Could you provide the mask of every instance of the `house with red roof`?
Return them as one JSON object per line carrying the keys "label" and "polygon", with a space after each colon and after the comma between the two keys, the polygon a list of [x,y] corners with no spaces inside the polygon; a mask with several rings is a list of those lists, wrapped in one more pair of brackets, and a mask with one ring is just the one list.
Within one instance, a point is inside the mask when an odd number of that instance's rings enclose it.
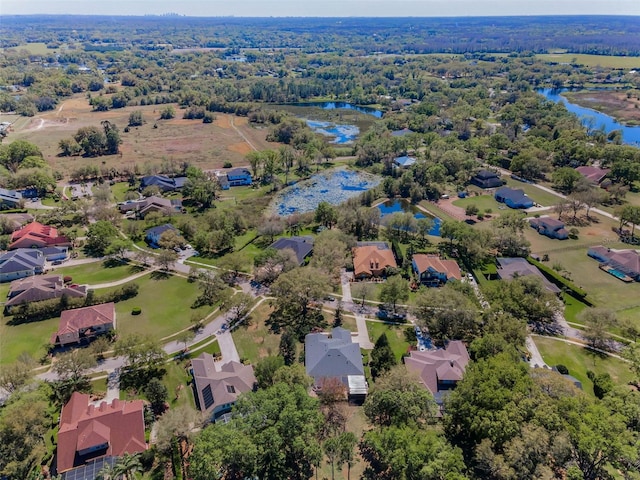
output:
{"label": "house with red roof", "polygon": [[12,233],[8,249],[11,250],[19,248],[40,248],[52,246],[56,246],[67,247],[71,246],[71,241],[66,237],[59,234],[57,229],[51,226],[42,224],[34,221],[28,224]]}
{"label": "house with red roof", "polygon": [[411,351],[409,356],[404,358],[406,369],[417,374],[423,384],[433,395],[436,402],[441,409],[446,396],[457,384],[463,377],[466,367],[470,360],[469,354],[463,342],[458,340],[449,342],[446,348],[426,351]]}
{"label": "house with red roof", "polygon": [[126,453],[133,454],[147,450],[148,446],[145,440],[144,405],[143,400],[125,401],[114,399],[111,403],[103,402],[97,406],[91,403],[89,395],[74,391],[69,401],[62,409],[58,436],[57,457],[57,473],[64,473],[103,457],[119,457]]}
{"label": "house with red roof", "polygon": [[107,333],[115,328],[116,322],[115,304],[112,302],[109,303],[63,311],[60,318],[59,329],[51,336],[51,344],[58,346],[64,346],[77,343],[87,342],[99,335]]}
{"label": "house with red roof", "polygon": [[604,179],[610,172],[610,169],[604,169],[597,166],[581,166],[574,169],[578,172],[584,177],[592,183],[597,185],[601,183]]}
{"label": "house with red roof", "polygon": [[416,254],[412,258],[412,266],[414,271],[418,277],[419,282],[427,286],[437,287],[446,284],[447,282],[455,280],[460,281],[462,277],[461,271],[459,266],[455,260],[449,260],[441,259],[438,255]]}

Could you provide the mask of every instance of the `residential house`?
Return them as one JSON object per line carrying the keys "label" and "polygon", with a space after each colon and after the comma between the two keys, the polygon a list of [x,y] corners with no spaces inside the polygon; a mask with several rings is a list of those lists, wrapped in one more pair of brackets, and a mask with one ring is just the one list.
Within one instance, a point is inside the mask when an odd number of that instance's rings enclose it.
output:
{"label": "residential house", "polygon": [[248,186],[252,184],[252,177],[250,171],[246,168],[234,168],[226,172],[228,182],[231,187],[236,186]]}
{"label": "residential house", "polygon": [[149,175],[151,176],[146,176],[141,179],[140,190],[143,190],[148,187],[153,186],[157,186],[161,192],[172,192],[181,189],[184,185],[188,177],[177,177],[171,178],[166,176],[158,175]]}
{"label": "residential house", "polygon": [[471,178],[470,183],[477,186],[481,188],[494,188],[502,186],[504,183],[500,178],[500,177],[497,173],[487,170],[482,169],[478,172]]}
{"label": "residential house", "polygon": [[382,277],[385,273],[385,269],[390,268],[397,268],[396,260],[392,251],[386,242],[369,242],[360,243],[352,250],[354,269],[354,277],[359,280],[374,277]]}
{"label": "residential house", "polygon": [[593,184],[598,185],[602,183],[606,176],[610,173],[610,169],[604,169],[597,166],[581,166],[574,169]]}
{"label": "residential house", "polygon": [[299,265],[304,264],[306,258],[310,256],[313,250],[314,239],[310,236],[295,236],[293,237],[289,237],[281,238],[272,243],[270,247],[278,250],[291,249],[295,254]]}
{"label": "residential house", "polygon": [[397,166],[401,168],[407,168],[416,163],[416,158],[408,156],[399,156],[401,157],[396,157],[393,162]]}
{"label": "residential house", "polygon": [[442,413],[444,399],[463,377],[466,367],[470,360],[468,352],[464,344],[460,340],[448,342],[447,348],[427,351],[411,351],[409,356],[403,359],[408,370],[417,374],[425,387],[431,392]]}
{"label": "residential house", "polygon": [[233,361],[222,364],[215,362],[213,356],[208,353],[204,353],[192,360],[191,372],[194,380],[193,386],[195,391],[196,406],[202,411],[209,415],[212,421],[216,421],[230,412],[240,394],[252,391],[256,388],[257,383],[252,366]]}
{"label": "residential house", "polygon": [[23,200],[23,197],[21,193],[16,191],[0,188],[0,208],[14,208],[18,207]]}
{"label": "residential house", "polygon": [[18,249],[4,253],[0,257],[0,282],[6,282],[43,273],[45,260],[44,254],[39,249]]}
{"label": "residential house", "polygon": [[62,275],[45,275],[43,276],[32,276],[11,282],[8,299],[5,303],[5,311],[9,311],[13,307],[21,304],[53,299],[58,299],[65,295],[71,298],[81,298],[86,296],[86,286],[69,286],[64,284]]}
{"label": "residential house", "polygon": [[137,217],[143,218],[148,214],[152,212],[158,212],[164,215],[169,215],[181,212],[182,208],[182,200],[178,199],[168,199],[156,196],[151,196],[142,200],[136,201],[130,201],[119,204],[119,209],[121,213],[126,213],[131,211],[135,212]]}
{"label": "residential house", "polygon": [[67,247],[71,246],[71,241],[66,237],[59,234],[57,229],[51,226],[42,224],[34,221],[28,224],[12,233],[8,249],[11,250],[21,248],[41,248],[49,246],[60,246]]}
{"label": "residential house", "polygon": [[6,213],[4,214],[0,214],[0,220],[4,224],[4,228],[8,228],[11,232],[15,231],[19,229],[24,225],[33,221],[34,219],[33,215],[28,214],[24,213]]}
{"label": "residential house", "polygon": [[438,255],[416,254],[412,256],[412,266],[414,271],[418,277],[420,283],[432,287],[442,286],[448,282],[455,280],[460,281],[462,278],[460,268],[455,260],[449,260],[441,259]]}
{"label": "residential house", "polygon": [[115,303],[111,302],[109,303],[62,311],[58,329],[51,337],[51,344],[58,346],[88,342],[98,336],[115,329],[116,323]]}
{"label": "residential house", "polygon": [[635,250],[628,249],[624,250],[616,250],[601,246],[596,246],[589,248],[587,254],[601,263],[623,273],[635,281],[640,281],[640,254]]}
{"label": "residential house", "polygon": [[[62,409],[60,417],[60,426],[57,438],[56,470],[58,474],[64,474],[82,466],[99,458],[119,457],[125,454],[134,454],[147,450],[148,446],[145,440],[144,405],[143,400],[125,401],[114,399],[111,403],[103,402],[97,406],[91,403],[89,394],[74,392]],[[92,476],[65,475],[67,479],[86,478],[95,478],[95,471]],[[80,469],[79,474],[85,474]]]}
{"label": "residential house", "polygon": [[531,275],[540,278],[546,289],[553,293],[557,294],[561,293],[561,290],[544,276],[537,267],[529,263],[526,259],[517,257],[501,257],[497,259],[498,265],[497,274],[499,279],[508,280],[518,277],[529,276]]}
{"label": "residential house", "polygon": [[46,261],[53,262],[61,262],[67,259],[69,255],[69,251],[67,247],[49,246],[51,247],[45,247],[37,250],[43,253]]}
{"label": "residential house", "polygon": [[565,225],[562,221],[549,217],[544,217],[534,218],[529,221],[531,227],[538,231],[539,234],[544,235],[550,238],[563,240],[569,238],[569,232],[566,230]]}
{"label": "residential house", "polygon": [[343,384],[347,392],[348,398],[351,402],[358,403],[363,402],[368,392],[368,388],[365,378],[361,352],[359,344],[352,341],[351,331],[336,326],[330,333],[313,333],[305,336],[305,363],[307,374],[314,378],[314,389],[320,390],[324,382],[329,379],[335,379]]}
{"label": "residential house", "polygon": [[165,224],[158,226],[154,227],[147,230],[145,234],[145,240],[148,245],[153,248],[159,248],[159,244],[162,234],[168,231],[172,231],[179,235],[179,231],[171,224]]}
{"label": "residential house", "polygon": [[534,206],[534,202],[520,189],[514,189],[507,187],[502,187],[497,190],[494,195],[495,200],[501,203],[505,203],[509,207],[515,209],[526,209]]}

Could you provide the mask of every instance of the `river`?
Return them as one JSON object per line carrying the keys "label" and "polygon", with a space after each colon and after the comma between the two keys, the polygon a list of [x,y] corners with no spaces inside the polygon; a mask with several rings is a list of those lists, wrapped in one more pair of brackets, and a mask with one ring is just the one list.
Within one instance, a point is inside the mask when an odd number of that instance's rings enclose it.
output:
{"label": "river", "polygon": [[569,112],[574,113],[580,120],[583,125],[591,130],[597,130],[603,128],[607,134],[615,130],[622,130],[622,141],[626,144],[640,146],[640,126],[627,126],[617,122],[614,118],[599,111],[577,105],[568,101],[562,94],[566,89],[548,89],[541,89],[535,90],[546,98],[557,103],[563,103]]}

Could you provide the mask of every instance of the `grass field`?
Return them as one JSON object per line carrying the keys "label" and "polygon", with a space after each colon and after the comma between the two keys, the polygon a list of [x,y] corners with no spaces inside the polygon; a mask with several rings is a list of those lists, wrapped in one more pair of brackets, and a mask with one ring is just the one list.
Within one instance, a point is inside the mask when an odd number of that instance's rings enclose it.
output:
{"label": "grass field", "polygon": [[52,334],[57,331],[59,323],[59,318],[54,318],[42,321],[29,323],[18,325],[6,325],[8,317],[3,317],[0,327],[0,364],[10,363],[16,360],[24,351],[37,360],[44,356]]}
{"label": "grass field", "polygon": [[640,68],[640,57],[613,56],[584,54],[564,53],[559,53],[555,54],[540,54],[534,55],[539,59],[544,61],[560,63],[566,63],[582,65],[590,67],[600,66],[614,68],[630,68],[628,69]]}
{"label": "grass field", "polygon": [[[25,122],[20,121],[15,124],[8,140],[26,139],[38,145],[47,161],[54,170],[69,173],[80,167],[100,163],[100,167],[120,169],[124,167],[133,169],[136,164],[142,173],[154,171],[152,166],[168,165],[172,164],[177,168],[184,162],[206,169],[221,168],[226,161],[235,166],[246,165],[245,155],[254,149],[263,150],[280,146],[265,140],[268,130],[255,128],[249,125],[246,118],[223,114],[216,114],[216,120],[210,124],[205,124],[200,121],[182,119],[182,111],[176,107],[176,118],[169,120],[158,120],[159,113],[155,105],[129,107],[101,112],[93,112],[84,94],[77,94],[61,102],[56,110],[38,114]],[[134,127],[127,133],[121,133],[122,142],[120,154],[100,157],[99,159],[79,157],[58,157],[60,140],[71,137],[79,128],[86,126],[98,126],[106,119],[122,129],[127,125],[130,112],[141,110],[146,123],[139,127]]]}
{"label": "grass field", "polygon": [[142,267],[136,265],[124,264],[113,266],[106,266],[104,262],[96,262],[67,267],[59,267],[51,269],[52,273],[60,274],[66,276],[72,276],[72,283],[87,284],[92,285],[106,283],[121,280],[133,275],[142,271]]}
{"label": "grass field", "polygon": [[232,332],[233,338],[240,357],[247,360],[254,365],[261,359],[268,356],[277,354],[279,349],[280,335],[273,334],[265,324],[265,321],[273,309],[265,301],[257,307],[251,315],[250,326],[241,326]]}
{"label": "grass field", "polygon": [[498,212],[499,208],[504,206],[495,200],[493,196],[489,195],[481,195],[479,196],[472,196],[465,198],[456,200],[452,202],[454,205],[464,209],[470,205],[474,205],[478,208],[480,212],[484,213],[488,208],[494,213]]}
{"label": "grass field", "polygon": [[631,381],[633,376],[627,364],[617,359],[608,356],[603,357],[579,346],[565,343],[556,339],[536,336],[534,341],[547,365],[554,366],[560,364],[565,365],[568,369],[570,374],[582,382],[583,388],[589,395],[593,395],[593,383],[587,378],[587,371],[590,370],[597,374],[608,372],[616,385],[624,385]]}
{"label": "grass field", "polygon": [[506,186],[511,188],[520,189],[535,202],[544,206],[551,206],[556,204],[561,198],[555,194],[544,191],[531,184],[518,181],[507,177],[503,177],[506,182]]}
{"label": "grass field", "polygon": [[11,50],[19,51],[22,50],[27,50],[30,54],[35,55],[44,55],[56,53],[59,53],[61,49],[57,48],[51,49],[47,48],[46,44],[41,42],[33,42],[35,43],[30,43],[19,45],[15,47],[5,48],[0,48],[0,51]]}
{"label": "grass field", "polygon": [[[191,319],[194,314],[205,316],[212,311],[214,307],[204,306],[193,310],[191,306],[200,293],[196,283],[190,283],[183,277],[152,274],[133,281],[140,286],[138,296],[116,304],[117,324],[117,330],[122,334],[136,333],[147,334],[157,339],[168,336],[187,327],[191,324]],[[139,315],[133,316],[131,312],[133,307],[141,307],[143,312]],[[97,295],[103,294],[103,289],[96,290]]]}
{"label": "grass field", "polygon": [[404,326],[391,325],[380,322],[374,322],[370,321],[366,323],[371,342],[374,343],[382,334],[386,334],[390,345],[399,363],[402,355],[408,352],[410,345],[406,340],[404,333],[407,328],[412,328],[409,326]]}

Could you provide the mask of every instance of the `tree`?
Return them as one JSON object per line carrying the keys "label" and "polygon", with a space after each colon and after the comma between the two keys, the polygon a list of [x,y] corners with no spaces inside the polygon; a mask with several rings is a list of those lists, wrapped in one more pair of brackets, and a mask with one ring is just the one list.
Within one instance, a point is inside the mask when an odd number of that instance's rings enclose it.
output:
{"label": "tree", "polygon": [[128,480],[133,480],[136,473],[142,470],[142,466],[140,462],[138,454],[133,454],[125,453],[120,457],[119,457],[114,467],[116,473],[123,476],[123,479]]}
{"label": "tree", "polygon": [[137,110],[130,113],[128,122],[128,126],[131,127],[139,126],[143,125],[144,121],[144,118],[142,112],[143,111]]}
{"label": "tree", "polygon": [[335,207],[326,201],[321,201],[318,205],[315,212],[315,221],[320,223],[327,228],[330,229],[336,224],[337,220],[337,213]]}
{"label": "tree", "polygon": [[90,391],[91,387],[88,377],[86,376],[86,372],[97,365],[97,362],[91,351],[87,349],[75,349],[59,355],[53,365],[53,370],[56,374],[58,378],[54,385],[54,391],[58,401],[62,404],[66,403],[69,399],[74,391]]}
{"label": "tree", "polygon": [[161,110],[160,117],[162,119],[167,119],[165,120],[171,119],[175,117],[175,109],[170,105]]}
{"label": "tree", "polygon": [[573,168],[567,167],[562,167],[555,170],[552,174],[552,180],[555,188],[565,193],[572,193],[579,181],[583,178],[581,174]]}
{"label": "tree", "polygon": [[314,465],[319,463],[322,452],[317,436],[322,421],[317,399],[309,397],[304,387],[297,385],[292,387],[281,382],[272,387],[245,394],[238,399],[234,409],[236,414],[228,424],[216,424],[206,428],[196,441],[190,460],[190,473],[192,480],[208,480],[222,476],[226,478],[286,478],[292,480],[305,480],[311,477]]}
{"label": "tree", "polygon": [[185,183],[183,190],[184,196],[200,207],[202,209],[207,209],[212,206],[217,196],[217,193],[220,188],[219,184],[216,180],[205,177],[189,177]]}
{"label": "tree", "polygon": [[158,253],[155,258],[157,263],[164,271],[168,271],[172,268],[174,263],[177,261],[178,257],[177,253],[172,250],[161,249]]}
{"label": "tree", "polygon": [[245,318],[249,312],[249,311],[254,300],[253,296],[244,292],[239,292],[226,299],[221,306],[222,310],[231,313],[231,322],[239,322]]}
{"label": "tree", "polygon": [[250,260],[244,251],[236,251],[222,257],[218,263],[218,268],[226,270],[231,274],[225,280],[231,285],[235,285],[240,272],[245,271],[247,264],[250,264]]}
{"label": "tree", "polygon": [[5,146],[0,146],[0,165],[1,165],[11,172],[16,173],[25,159],[33,156],[42,158],[43,156],[40,150],[36,145],[24,140],[16,140]]}
{"label": "tree", "polygon": [[176,231],[172,229],[168,229],[161,234],[159,239],[158,244],[161,248],[169,250],[173,250],[181,245],[184,245],[185,242],[183,237]]}
{"label": "tree", "polygon": [[632,343],[623,349],[622,354],[623,357],[630,362],[631,369],[635,376],[635,381],[640,383],[640,344],[636,343]]}
{"label": "tree", "polygon": [[150,337],[137,334],[133,334],[123,337],[118,340],[115,345],[115,355],[125,357],[125,367],[131,370],[140,372],[144,370],[152,371],[158,368],[164,360],[165,352],[158,343]]}
{"label": "tree", "polygon": [[586,328],[583,335],[588,344],[591,348],[605,350],[608,348],[610,338],[609,331],[611,329],[617,327],[617,321],[615,313],[611,310],[603,308],[588,308],[579,313],[578,318]]}
{"label": "tree", "polygon": [[376,428],[365,433],[360,444],[360,452],[367,465],[362,477],[366,480],[428,479],[463,480],[467,478],[464,474],[465,468],[464,460],[460,449],[452,447],[441,434],[433,430],[419,430],[408,427],[398,427],[394,426],[389,428]]}
{"label": "tree", "polygon": [[409,297],[409,290],[407,281],[400,276],[396,275],[388,278],[382,285],[380,292],[380,300],[387,304],[391,304],[394,312],[396,311],[396,304],[399,302],[406,301]]}
{"label": "tree", "polygon": [[474,204],[470,204],[466,206],[465,211],[465,215],[468,216],[473,216],[478,214],[479,212],[479,208]]}
{"label": "tree", "polygon": [[446,285],[441,288],[430,288],[420,292],[415,301],[414,313],[417,318],[417,324],[421,327],[428,329],[430,336],[438,343],[443,343],[448,340],[459,339],[470,339],[474,337],[478,330],[479,309],[465,294],[450,285]]}
{"label": "tree", "polygon": [[371,354],[369,365],[371,369],[371,374],[374,379],[387,371],[397,364],[397,361],[393,352],[389,344],[387,336],[384,333],[377,339]]}
{"label": "tree", "polygon": [[87,234],[87,239],[86,248],[90,251],[93,256],[103,256],[114,238],[119,234],[115,226],[111,223],[104,220],[100,220],[90,225]]}
{"label": "tree", "polygon": [[128,250],[133,247],[133,242],[127,239],[121,238],[117,238],[112,240],[108,247],[105,249],[104,253],[109,256],[112,256],[118,260],[122,262],[126,261],[126,255]]}
{"label": "tree", "polygon": [[156,445],[159,451],[169,456],[176,442],[181,465],[175,465],[175,469],[181,469],[184,474],[185,467],[185,459],[191,448],[191,444],[194,433],[203,423],[203,419],[200,413],[191,407],[186,405],[182,405],[168,410],[157,420],[157,441]]}
{"label": "tree", "polygon": [[203,305],[212,305],[217,302],[226,298],[227,287],[226,286],[218,274],[210,270],[199,270],[197,277],[198,283],[201,293],[194,303],[194,307],[196,308]]}
{"label": "tree", "polygon": [[318,235],[314,241],[313,250],[314,254],[311,259],[310,265],[321,270],[335,282],[339,283],[340,274],[341,270],[345,265],[347,261],[348,249],[348,241],[353,239],[347,238],[340,232],[329,230],[325,230]]}
{"label": "tree", "polygon": [[411,373],[402,365],[397,365],[379,377],[368,395],[363,407],[364,413],[372,424],[379,426],[387,426],[394,425],[398,426],[423,424],[434,418],[436,411],[436,405],[432,395],[421,383],[418,377]]}
{"label": "tree", "polygon": [[351,285],[352,298],[357,299],[361,299],[361,303],[362,307],[364,307],[366,299],[370,297],[374,292],[374,288],[372,284],[367,282],[359,282]]}
{"label": "tree", "polygon": [[297,354],[296,341],[295,337],[292,333],[287,330],[282,335],[280,340],[279,349],[279,354],[284,360],[284,364],[288,366],[294,364],[296,360]]}
{"label": "tree", "polygon": [[607,195],[605,191],[599,188],[588,186],[587,188],[578,191],[573,194],[574,198],[586,206],[586,214],[588,220],[591,209],[601,204],[606,199]]}
{"label": "tree", "polygon": [[168,399],[168,391],[165,385],[157,378],[151,378],[149,381],[144,390],[145,396],[150,403],[152,409],[156,415],[162,413],[165,408],[165,404]]}
{"label": "tree", "polygon": [[275,384],[274,378],[275,374],[281,367],[285,366],[284,359],[282,356],[269,356],[260,360],[256,365],[254,369],[259,389],[269,388]]}
{"label": "tree", "polygon": [[10,394],[15,392],[27,384],[33,377],[33,368],[36,366],[34,360],[28,355],[21,355],[18,360],[10,364],[0,365],[0,389],[4,390]]}
{"label": "tree", "polygon": [[335,476],[334,469],[335,471],[336,462],[340,471],[342,463],[347,463],[350,469],[351,464],[353,461],[353,451],[357,441],[356,436],[351,432],[343,432],[338,435],[329,438],[324,442],[323,447],[325,453],[329,459],[331,467],[332,480],[334,480]]}

